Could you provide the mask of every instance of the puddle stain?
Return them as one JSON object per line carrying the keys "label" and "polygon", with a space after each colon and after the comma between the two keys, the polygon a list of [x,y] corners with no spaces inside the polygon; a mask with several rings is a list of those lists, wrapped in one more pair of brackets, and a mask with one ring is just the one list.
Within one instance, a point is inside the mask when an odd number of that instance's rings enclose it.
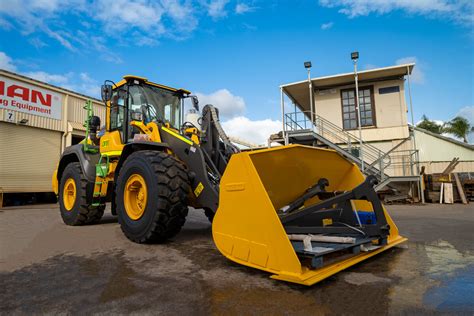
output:
{"label": "puddle stain", "polygon": [[458,272],[453,277],[442,283],[442,285],[436,288],[429,289],[424,297],[424,303],[427,305],[433,306],[436,310],[446,312],[474,312],[474,264]]}
{"label": "puddle stain", "polygon": [[[459,311],[466,312],[474,309],[474,301],[471,297],[473,292],[472,287],[472,275],[462,272],[470,269],[470,265],[474,262],[474,256],[469,252],[461,253],[447,241],[440,240],[430,244],[409,243],[409,248],[403,252],[390,264],[390,275],[398,277],[399,281],[392,286],[390,293],[391,310],[409,310],[414,307],[435,311]],[[471,284],[470,291],[467,285]]]}
{"label": "puddle stain", "polygon": [[372,273],[366,273],[348,272],[350,273],[345,273],[343,278],[345,282],[346,282],[353,285],[362,285],[381,282],[386,282],[390,283],[392,280],[388,278],[380,277],[377,276]]}
{"label": "puddle stain", "polygon": [[464,311],[474,312],[474,256],[471,252],[461,253],[447,241],[440,240],[434,245],[427,245],[426,248],[427,255],[431,263],[428,270],[430,277],[439,281],[439,286],[435,288],[431,288],[425,293],[423,302],[427,305],[432,306],[437,310],[449,312]]}

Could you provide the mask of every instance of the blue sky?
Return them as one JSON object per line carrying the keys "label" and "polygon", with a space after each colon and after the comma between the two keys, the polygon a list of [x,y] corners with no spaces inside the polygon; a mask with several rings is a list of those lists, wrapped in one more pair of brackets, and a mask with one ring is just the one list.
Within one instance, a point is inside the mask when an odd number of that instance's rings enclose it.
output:
{"label": "blue sky", "polygon": [[429,118],[446,121],[461,113],[474,122],[474,57],[473,2],[468,0],[378,0],[252,1],[200,0],[196,1],[98,0],[11,0],[0,2],[0,67],[18,72],[90,95],[97,96],[100,84],[106,79],[117,80],[125,74],[137,74],[161,83],[186,88],[197,93],[205,101],[213,102],[221,108],[227,128],[258,142],[266,134],[280,128],[279,84],[306,79],[303,61],[312,60],[312,77],[352,71],[352,64],[348,54],[354,50],[360,51],[360,68],[389,66],[400,62],[413,61],[417,63],[413,86],[413,98],[416,121],[425,113]]}

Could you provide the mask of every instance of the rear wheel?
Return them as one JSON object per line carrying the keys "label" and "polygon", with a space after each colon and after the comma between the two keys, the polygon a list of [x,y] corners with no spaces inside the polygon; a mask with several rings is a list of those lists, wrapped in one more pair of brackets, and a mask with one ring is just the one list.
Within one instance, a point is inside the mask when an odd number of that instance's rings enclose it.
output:
{"label": "rear wheel", "polygon": [[188,212],[187,197],[190,188],[187,170],[184,164],[172,156],[163,152],[145,150],[133,153],[127,158],[118,176],[116,200],[118,219],[122,230],[129,239],[135,242],[142,243],[161,242],[178,234],[184,224]]}
{"label": "rear wheel", "polygon": [[214,219],[215,214],[211,209],[207,208],[206,209],[205,207],[204,212],[210,223],[214,222],[213,221],[213,217]]}
{"label": "rear wheel", "polygon": [[75,226],[87,224],[100,220],[102,218],[105,206],[94,207],[89,204],[86,192],[86,188],[88,181],[83,173],[79,162],[73,162],[68,164],[63,172],[60,180],[59,195],[60,212],[64,223],[68,225]]}

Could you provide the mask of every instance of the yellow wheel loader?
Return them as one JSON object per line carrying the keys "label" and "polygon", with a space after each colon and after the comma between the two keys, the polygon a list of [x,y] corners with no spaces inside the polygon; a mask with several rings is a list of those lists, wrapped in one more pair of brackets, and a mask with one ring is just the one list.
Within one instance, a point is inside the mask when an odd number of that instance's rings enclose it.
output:
{"label": "yellow wheel loader", "polygon": [[[206,104],[200,115],[198,100],[187,91],[153,83],[142,77],[126,76],[119,82],[106,81],[102,88],[102,97],[107,108],[105,128],[100,129],[100,119],[93,115],[91,102],[87,102],[86,138],[79,144],[68,147],[62,154],[53,178],[53,187],[58,197],[61,215],[66,225],[82,225],[97,221],[102,217],[106,203],[111,203],[111,213],[117,215],[122,231],[128,239],[139,243],[162,242],[177,235],[185,222],[189,206],[203,210],[212,223],[212,232],[215,245],[222,254],[232,261],[269,272],[273,278],[307,285],[311,285],[376,254],[405,241],[373,190],[377,180],[371,176],[365,178],[356,165],[332,150],[294,145],[242,152],[230,142],[219,122],[218,109]],[[195,107],[184,117],[184,101],[188,97]]]}

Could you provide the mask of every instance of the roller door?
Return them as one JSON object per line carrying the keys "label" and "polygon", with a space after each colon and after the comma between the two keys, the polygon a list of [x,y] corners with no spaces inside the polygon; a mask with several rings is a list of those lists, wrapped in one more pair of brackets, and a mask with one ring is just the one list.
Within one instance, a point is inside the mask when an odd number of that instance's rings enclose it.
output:
{"label": "roller door", "polygon": [[0,192],[51,192],[51,178],[59,158],[61,141],[61,132],[0,122]]}

